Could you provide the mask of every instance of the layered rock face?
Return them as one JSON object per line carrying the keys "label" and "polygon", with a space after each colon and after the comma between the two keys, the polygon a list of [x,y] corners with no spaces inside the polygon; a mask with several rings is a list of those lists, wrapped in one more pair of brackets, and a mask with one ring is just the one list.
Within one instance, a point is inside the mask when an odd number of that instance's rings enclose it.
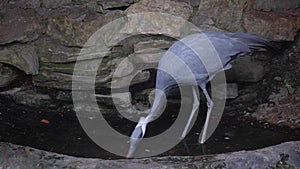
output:
{"label": "layered rock face", "polygon": [[[107,48],[101,56],[102,61],[97,73],[95,83],[96,90],[110,91],[111,88],[122,91],[130,86],[147,82],[154,76],[148,68],[156,67],[159,60],[167,49],[178,39],[195,32],[204,31],[223,31],[255,33],[266,37],[273,41],[281,42],[294,41],[300,26],[299,1],[295,0],[280,1],[276,0],[218,0],[214,1],[204,0],[192,0],[187,2],[180,0],[109,0],[61,0],[50,1],[42,0],[5,0],[0,2],[0,53],[1,87],[8,87],[24,76],[29,76],[32,83],[32,88],[41,87],[66,91],[71,91],[73,71],[78,57],[83,48],[87,48],[86,43],[94,33],[103,28],[107,31],[101,34],[99,43]],[[270,57],[246,57],[235,62],[232,70],[228,74],[229,81],[239,81],[256,82],[261,80],[267,71]],[[104,27],[118,20],[118,24],[110,28]],[[99,59],[99,56],[84,58],[89,61]],[[12,95],[19,95],[17,91]],[[35,90],[30,89],[30,94]],[[84,59],[77,62],[85,62]]]}
{"label": "layered rock face", "polygon": [[214,25],[222,29],[223,29],[235,32],[239,31],[258,34],[266,37],[272,40],[277,41],[293,41],[299,29],[299,10],[296,9],[299,7],[299,1],[293,0],[286,1],[272,0],[268,1],[252,0],[233,0],[235,1],[225,0],[226,1],[218,0],[213,2],[206,0],[202,0],[197,13],[198,17],[194,21],[202,24],[204,23]]}

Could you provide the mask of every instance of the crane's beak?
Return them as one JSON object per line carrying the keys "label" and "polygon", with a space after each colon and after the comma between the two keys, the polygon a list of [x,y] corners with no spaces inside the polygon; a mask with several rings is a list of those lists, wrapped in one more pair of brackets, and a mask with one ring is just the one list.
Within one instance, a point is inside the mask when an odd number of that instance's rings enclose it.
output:
{"label": "crane's beak", "polygon": [[133,158],[133,155],[136,149],[136,146],[134,146],[130,145],[128,152],[126,156],[126,158]]}
{"label": "crane's beak", "polygon": [[131,137],[130,140],[130,145],[126,158],[133,158],[134,153],[136,149],[137,145],[142,139],[143,138],[137,138]]}
{"label": "crane's beak", "polygon": [[138,143],[141,141],[145,134],[146,128],[147,123],[145,123],[145,118],[143,117],[141,117],[139,122],[132,133],[130,139],[130,145],[126,158],[132,158],[135,151]]}

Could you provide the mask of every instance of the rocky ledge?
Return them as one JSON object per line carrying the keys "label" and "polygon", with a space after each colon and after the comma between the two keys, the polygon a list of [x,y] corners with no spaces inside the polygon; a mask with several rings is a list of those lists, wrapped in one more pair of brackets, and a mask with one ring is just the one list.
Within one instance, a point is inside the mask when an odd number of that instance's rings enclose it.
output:
{"label": "rocky ledge", "polygon": [[243,151],[223,154],[196,156],[180,156],[158,157],[139,159],[101,160],[103,159],[81,158],[75,157],[38,150],[33,148],[15,145],[8,143],[0,143],[0,165],[3,168],[60,168],[88,169],[92,168],[119,169],[155,169],[159,168],[172,169],[198,169],[202,168],[213,169],[249,168],[254,169],[295,169],[300,167],[300,141],[295,142],[289,142],[278,145],[252,151]]}

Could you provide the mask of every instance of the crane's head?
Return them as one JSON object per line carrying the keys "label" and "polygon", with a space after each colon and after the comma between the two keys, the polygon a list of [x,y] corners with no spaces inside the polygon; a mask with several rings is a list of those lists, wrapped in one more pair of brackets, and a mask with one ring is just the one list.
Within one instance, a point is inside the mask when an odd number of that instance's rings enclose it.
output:
{"label": "crane's head", "polygon": [[130,138],[130,146],[126,157],[128,158],[132,158],[133,156],[133,154],[136,148],[138,143],[141,141],[144,136],[146,131],[146,127],[148,122],[147,123],[146,118],[142,117],[141,117],[132,134]]}

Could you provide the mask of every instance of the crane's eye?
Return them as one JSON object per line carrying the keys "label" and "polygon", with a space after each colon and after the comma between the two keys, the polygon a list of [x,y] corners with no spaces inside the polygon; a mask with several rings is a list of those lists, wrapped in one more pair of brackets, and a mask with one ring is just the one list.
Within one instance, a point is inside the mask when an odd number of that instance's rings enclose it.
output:
{"label": "crane's eye", "polygon": [[132,134],[131,137],[132,138],[143,138],[143,131],[141,126],[140,126],[136,128],[135,129]]}

